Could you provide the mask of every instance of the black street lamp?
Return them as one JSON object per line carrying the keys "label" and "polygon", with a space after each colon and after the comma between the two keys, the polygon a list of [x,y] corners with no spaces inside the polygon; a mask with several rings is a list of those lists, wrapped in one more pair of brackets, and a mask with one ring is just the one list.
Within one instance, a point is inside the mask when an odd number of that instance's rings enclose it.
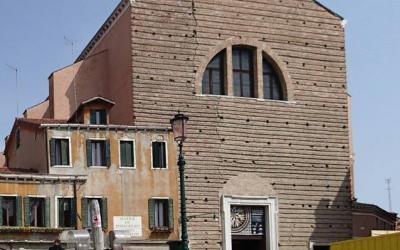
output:
{"label": "black street lamp", "polygon": [[187,133],[187,123],[189,119],[187,116],[178,112],[170,122],[171,123],[175,141],[178,142],[179,150],[179,158],[177,163],[179,167],[180,181],[180,190],[181,198],[180,196],[181,201],[180,206],[181,204],[181,220],[182,234],[181,232],[182,248],[184,250],[189,250],[189,244],[187,228],[186,204],[185,189],[185,178],[184,174],[185,162],[183,154],[183,143],[186,139]]}

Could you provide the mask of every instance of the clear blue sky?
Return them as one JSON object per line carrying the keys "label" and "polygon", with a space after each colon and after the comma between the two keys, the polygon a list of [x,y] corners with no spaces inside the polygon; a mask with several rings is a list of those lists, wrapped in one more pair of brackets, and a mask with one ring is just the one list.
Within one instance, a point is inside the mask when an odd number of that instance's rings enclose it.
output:
{"label": "clear blue sky", "polygon": [[[384,208],[388,208],[387,194],[385,188],[385,178],[393,178],[393,209],[400,212],[400,202],[397,193],[400,189],[400,156],[400,122],[398,97],[400,89],[400,83],[396,76],[399,67],[398,58],[400,58],[400,0],[377,1],[373,0],[354,1],[344,0],[320,0],[324,4],[343,16],[348,20],[346,35],[349,91],[353,98],[353,134],[356,157],[355,173],[356,181],[356,194],[360,201],[378,204]],[[4,138],[10,130],[16,114],[16,105],[14,73],[5,65],[8,64],[19,67],[19,98],[20,114],[26,108],[45,99],[48,93],[48,83],[47,78],[51,72],[72,62],[112,11],[120,0],[43,0],[39,1],[29,0],[22,1],[8,0],[0,0],[0,136]],[[64,40],[64,35],[75,41],[75,53],[71,56],[71,48]],[[0,140],[0,149],[4,148],[4,141]]]}

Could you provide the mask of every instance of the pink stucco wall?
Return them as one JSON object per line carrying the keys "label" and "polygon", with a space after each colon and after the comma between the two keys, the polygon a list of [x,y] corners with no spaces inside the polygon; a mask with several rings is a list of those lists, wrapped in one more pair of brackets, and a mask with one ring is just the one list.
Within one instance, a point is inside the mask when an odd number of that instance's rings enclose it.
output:
{"label": "pink stucco wall", "polygon": [[46,140],[44,131],[38,127],[24,124],[19,125],[15,128],[20,130],[20,144],[17,148],[16,141],[16,129],[15,133],[11,133],[7,147],[7,153],[8,167],[12,168],[33,169],[40,173],[48,173],[47,167],[46,146]]}
{"label": "pink stucco wall", "polygon": [[24,113],[24,117],[26,118],[37,119],[45,118],[49,118],[49,100],[45,100],[45,101],[38,104],[27,109],[26,110]]}
{"label": "pink stucco wall", "polygon": [[49,79],[49,109],[50,117],[56,119],[69,119],[81,102],[95,96],[102,96],[116,102],[116,104],[110,113],[110,123],[117,124],[132,124],[133,120],[132,99],[131,61],[130,16],[130,12],[126,11],[85,59],[53,73]]}
{"label": "pink stucco wall", "polygon": [[[50,111],[50,117],[56,119],[69,119],[81,102],[97,95],[105,95],[105,86],[108,81],[107,66],[107,51],[103,51],[86,59],[55,72],[50,76],[49,87],[49,99],[51,108]],[[76,95],[76,103],[75,100],[75,93]]]}

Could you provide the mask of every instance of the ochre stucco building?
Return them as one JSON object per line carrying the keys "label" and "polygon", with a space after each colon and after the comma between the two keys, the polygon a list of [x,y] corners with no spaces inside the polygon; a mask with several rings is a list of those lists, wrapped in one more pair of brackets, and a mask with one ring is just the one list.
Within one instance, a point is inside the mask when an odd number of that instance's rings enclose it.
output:
{"label": "ochre stucco building", "polygon": [[[74,179],[80,186],[76,201],[67,204],[77,208],[76,225],[85,228],[84,198],[98,198],[107,203],[107,212],[103,211],[108,223],[107,232],[111,230],[114,216],[141,216],[142,236],[136,238],[150,244],[150,239],[170,241],[179,240],[178,181],[176,167],[176,149],[168,121],[179,111],[189,116],[189,136],[185,145],[188,222],[191,249],[223,249],[286,250],[327,249],[330,242],[351,238],[353,193],[351,133],[349,114],[350,104],[347,89],[343,18],[313,0],[260,0],[250,1],[228,0],[162,0],[122,0],[74,63],[51,74],[49,78],[49,96],[45,101],[26,110],[23,117],[16,120],[13,130],[7,140],[5,153],[9,170],[34,171],[44,179],[35,180],[22,191],[4,188],[20,180],[7,178],[7,173],[1,175],[0,194],[41,195],[49,200],[46,204],[50,212],[44,227],[57,228],[56,204],[59,197],[75,197],[73,189]],[[169,212],[168,221],[153,221],[157,208]],[[130,163],[127,168],[121,167],[121,162]],[[160,198],[167,199],[168,203],[158,203]],[[58,180],[50,181],[56,176],[64,176]],[[22,210],[31,208],[27,202]]]}

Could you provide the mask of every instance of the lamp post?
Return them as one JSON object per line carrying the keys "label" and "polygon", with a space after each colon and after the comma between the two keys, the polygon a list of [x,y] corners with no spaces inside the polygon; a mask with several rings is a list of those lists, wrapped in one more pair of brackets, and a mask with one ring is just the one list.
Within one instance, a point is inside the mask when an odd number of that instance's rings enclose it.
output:
{"label": "lamp post", "polygon": [[174,116],[174,118],[170,120],[174,136],[174,140],[178,143],[179,149],[179,157],[177,163],[179,167],[180,183],[180,190],[181,198],[180,196],[181,202],[180,201],[181,209],[181,230],[182,230],[181,234],[182,246],[181,246],[183,250],[189,250],[189,244],[187,228],[186,204],[185,189],[185,178],[184,174],[185,162],[183,154],[183,143],[187,137],[186,138],[187,132],[187,123],[189,119],[186,115],[179,113]]}

